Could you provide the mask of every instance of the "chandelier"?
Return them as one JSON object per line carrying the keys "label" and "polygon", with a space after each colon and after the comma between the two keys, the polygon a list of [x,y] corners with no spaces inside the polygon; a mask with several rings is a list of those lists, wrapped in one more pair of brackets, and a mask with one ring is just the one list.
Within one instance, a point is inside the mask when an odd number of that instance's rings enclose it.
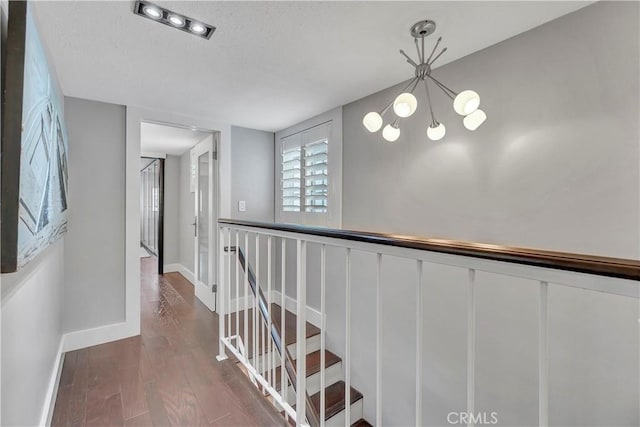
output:
{"label": "chandelier", "polygon": [[475,131],[486,119],[486,113],[478,108],[480,104],[480,97],[474,90],[465,90],[458,93],[447,87],[431,74],[433,64],[447,49],[446,47],[434,56],[442,39],[439,37],[428,58],[425,59],[424,39],[435,31],[436,25],[434,21],[424,20],[413,25],[410,30],[411,35],[414,39],[418,58],[416,62],[400,48],[400,54],[404,56],[407,62],[415,68],[415,76],[403,89],[399,95],[385,106],[380,112],[373,111],[366,114],[363,119],[363,124],[366,129],[373,133],[381,129],[384,121],[383,117],[392,107],[396,117],[385,126],[382,131],[383,138],[390,142],[396,141],[400,135],[399,119],[411,116],[417,110],[417,100],[413,93],[418,85],[422,82],[425,89],[431,117],[431,122],[427,128],[427,137],[434,141],[440,140],[445,136],[446,130],[445,125],[437,120],[433,110],[429,88],[429,81],[444,92],[453,102],[453,110],[464,117],[463,124],[468,130]]}

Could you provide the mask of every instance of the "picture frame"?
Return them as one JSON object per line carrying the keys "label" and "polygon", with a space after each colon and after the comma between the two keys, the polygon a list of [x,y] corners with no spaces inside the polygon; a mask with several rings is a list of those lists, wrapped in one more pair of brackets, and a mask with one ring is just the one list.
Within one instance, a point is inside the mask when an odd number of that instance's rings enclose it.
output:
{"label": "picture frame", "polygon": [[63,111],[64,100],[37,29],[28,1],[11,1],[9,7],[6,47],[6,61],[3,80],[5,97],[3,101],[2,115],[0,216],[0,235],[2,240],[1,263],[1,273],[10,273],[19,270],[65,233],[67,228],[68,160],[68,140]]}

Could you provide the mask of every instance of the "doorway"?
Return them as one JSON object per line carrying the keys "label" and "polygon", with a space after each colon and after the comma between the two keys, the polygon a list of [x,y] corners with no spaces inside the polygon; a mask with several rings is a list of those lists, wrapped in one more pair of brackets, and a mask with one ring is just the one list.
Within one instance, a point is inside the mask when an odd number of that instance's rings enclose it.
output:
{"label": "doorway", "polygon": [[193,285],[196,296],[213,312],[216,306],[217,262],[217,231],[215,226],[219,213],[218,192],[219,183],[216,150],[220,132],[166,123],[141,121],[140,127],[142,172],[140,186],[140,223],[141,247],[152,257],[157,257],[157,270],[159,274],[178,272]]}
{"label": "doorway", "polygon": [[140,185],[141,183],[140,198],[141,213],[140,218],[140,235],[141,257],[145,257],[145,251],[148,256],[155,256],[157,259],[157,270],[158,274],[163,274],[164,246],[164,159],[141,157]]}

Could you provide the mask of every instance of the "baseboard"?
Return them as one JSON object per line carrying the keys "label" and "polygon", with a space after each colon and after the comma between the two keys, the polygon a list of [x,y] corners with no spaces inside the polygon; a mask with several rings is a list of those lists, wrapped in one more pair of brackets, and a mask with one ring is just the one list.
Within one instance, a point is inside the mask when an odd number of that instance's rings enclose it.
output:
{"label": "baseboard", "polygon": [[[310,323],[319,328],[321,328],[322,321],[322,317],[321,313],[317,310],[307,305],[306,310],[306,320]],[[285,309],[295,314],[297,310],[297,301],[289,296],[285,296]],[[278,291],[272,291],[272,301],[277,303],[281,303],[281,293]]]}
{"label": "baseboard", "polygon": [[66,352],[101,344],[138,335],[140,334],[139,325],[133,325],[127,322],[123,322],[89,329],[71,332],[63,335],[63,351]]}
{"label": "baseboard", "polygon": [[56,401],[59,383],[64,360],[64,336],[61,336],[60,341],[55,360],[47,389],[44,405],[41,414],[39,426],[50,426],[52,419]]}
{"label": "baseboard", "polygon": [[165,273],[174,272],[178,272],[186,278],[190,282],[193,284],[195,283],[195,277],[194,273],[183,265],[179,263],[175,263],[173,264],[166,264],[163,266],[163,270]]}

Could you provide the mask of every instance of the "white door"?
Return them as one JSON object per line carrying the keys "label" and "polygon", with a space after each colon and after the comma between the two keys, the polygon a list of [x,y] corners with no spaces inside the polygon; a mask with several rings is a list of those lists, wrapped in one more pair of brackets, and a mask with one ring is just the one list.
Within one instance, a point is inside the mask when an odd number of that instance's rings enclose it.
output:
{"label": "white door", "polygon": [[194,235],[195,250],[194,255],[195,263],[194,267],[195,279],[195,292],[197,297],[212,310],[215,310],[216,275],[217,248],[216,241],[217,235],[215,228],[217,221],[217,184],[215,180],[217,171],[214,138],[214,134],[194,147],[191,152],[191,158],[195,165],[195,210]]}

